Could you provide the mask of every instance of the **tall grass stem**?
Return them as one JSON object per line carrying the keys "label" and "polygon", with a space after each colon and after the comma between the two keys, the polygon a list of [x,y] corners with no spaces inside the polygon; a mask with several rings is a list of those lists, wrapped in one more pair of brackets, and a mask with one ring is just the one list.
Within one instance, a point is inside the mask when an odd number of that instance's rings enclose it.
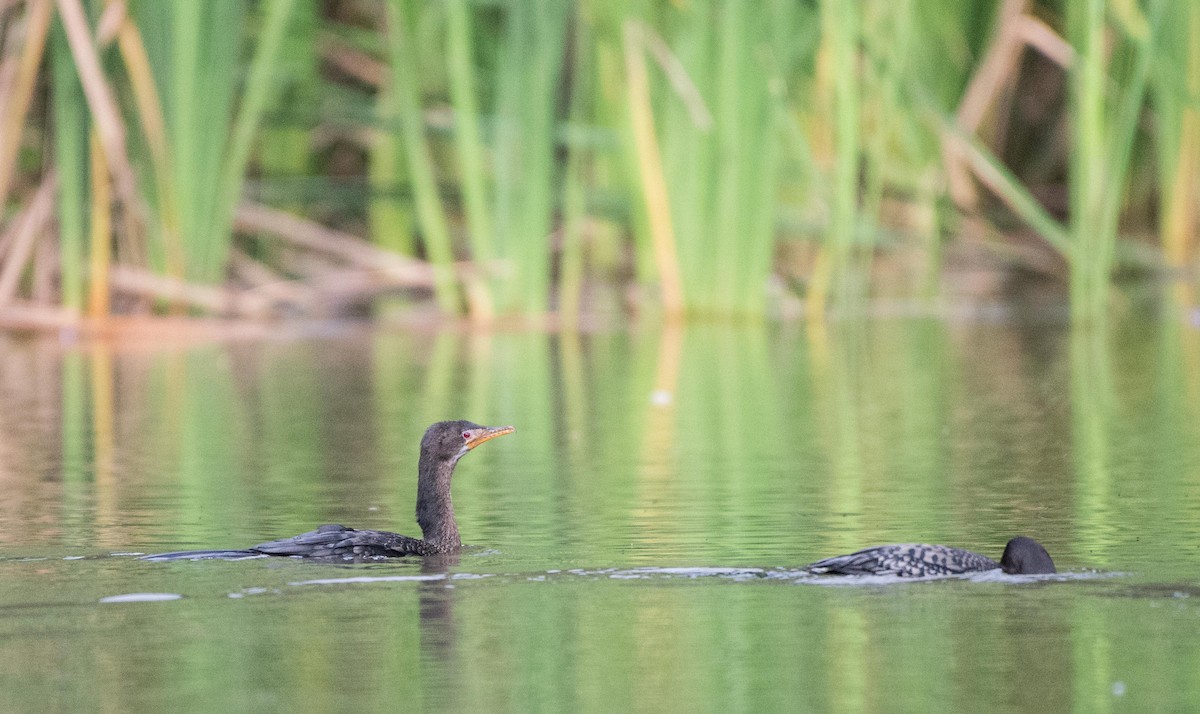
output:
{"label": "tall grass stem", "polygon": [[404,143],[409,173],[412,182],[417,218],[421,228],[428,257],[434,271],[435,296],[440,309],[449,315],[458,312],[458,301],[452,267],[453,257],[448,226],[436,182],[432,157],[425,135],[424,119],[420,106],[417,65],[405,0],[390,0],[388,7],[388,37],[393,69],[389,76],[397,103],[401,137]]}

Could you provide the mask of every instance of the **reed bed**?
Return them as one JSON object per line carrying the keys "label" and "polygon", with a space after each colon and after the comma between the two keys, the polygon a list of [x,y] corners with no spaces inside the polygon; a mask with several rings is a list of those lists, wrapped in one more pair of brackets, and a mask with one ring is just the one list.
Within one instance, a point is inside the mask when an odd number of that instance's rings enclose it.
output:
{"label": "reed bed", "polygon": [[879,295],[956,299],[941,289],[945,256],[967,251],[993,272],[1032,271],[1064,285],[1077,321],[1095,321],[1109,313],[1114,275],[1168,275],[1193,284],[1200,170],[1200,10],[1185,1],[983,0],[940,8],[921,2],[765,2],[369,0],[325,6],[297,0],[17,0],[0,5],[0,243],[1,307],[54,306],[53,325],[84,315],[179,313],[329,316],[428,307],[486,322],[498,317],[555,315],[564,326],[628,312],[752,319],[803,312],[818,316]]}

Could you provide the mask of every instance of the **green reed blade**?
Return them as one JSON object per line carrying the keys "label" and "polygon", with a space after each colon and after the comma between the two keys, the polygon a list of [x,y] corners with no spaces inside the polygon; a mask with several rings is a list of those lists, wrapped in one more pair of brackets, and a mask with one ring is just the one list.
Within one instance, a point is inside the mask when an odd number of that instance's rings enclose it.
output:
{"label": "green reed blade", "polygon": [[[211,106],[212,97],[201,97],[198,87],[199,76],[203,7],[202,3],[140,3],[148,11],[156,5],[170,23],[162,32],[147,38],[158,42],[147,50],[170,56],[169,73],[164,71],[160,77],[160,91],[165,100],[170,134],[181,232],[187,254],[189,274],[208,271],[202,266],[204,256],[207,252],[203,246],[209,240],[201,226],[204,210],[202,196],[212,190],[212,176],[201,175],[199,168],[202,142],[197,140],[199,131],[210,126],[197,105]],[[232,64],[219,69],[233,70]]]}
{"label": "green reed blade", "polygon": [[53,100],[55,164],[58,172],[59,192],[58,198],[59,242],[62,305],[82,315],[85,303],[86,287],[85,265],[88,241],[87,205],[88,201],[88,129],[89,113],[65,34],[60,24],[56,21],[50,39],[50,61],[53,80],[51,87]]}
{"label": "green reed blade", "polygon": [[[317,170],[312,128],[300,123],[322,100],[323,87],[318,49],[322,30],[319,4],[310,2],[301,2],[294,7],[287,32],[282,37],[273,74],[274,95],[277,100],[271,113],[279,115],[274,121],[265,121],[259,132],[259,149],[256,162],[264,175],[305,176]],[[282,208],[294,211],[304,208],[300,203],[295,202]]]}
{"label": "green reed blade", "polygon": [[704,278],[712,297],[712,311],[728,314],[735,301],[741,244],[750,237],[743,234],[742,211],[746,197],[741,189],[752,178],[745,173],[747,111],[744,94],[747,89],[747,29],[749,9],[743,5],[730,2],[713,9],[713,28],[720,28],[723,40],[716,43],[713,89],[716,153],[723,168],[711,178],[713,195],[711,241]]}
{"label": "green reed blade", "polygon": [[239,105],[228,140],[227,153],[220,169],[218,191],[215,209],[217,217],[211,236],[214,246],[208,267],[212,274],[222,270],[228,257],[234,213],[239,202],[254,140],[275,87],[273,79],[284,36],[290,25],[297,0],[265,0],[260,35],[248,70]]}
{"label": "green reed blade", "polygon": [[1091,319],[1097,302],[1107,297],[1107,276],[1100,262],[1103,227],[1096,222],[1103,211],[1105,180],[1103,156],[1107,134],[1105,119],[1105,3],[1101,0],[1081,0],[1067,5],[1067,33],[1076,52],[1076,60],[1071,72],[1070,95],[1072,111],[1072,150],[1070,159],[1071,221],[1070,228],[1074,257],[1070,286],[1072,311],[1076,319]]}
{"label": "green reed blade", "polygon": [[1154,47],[1162,29],[1162,21],[1169,0],[1150,0],[1148,11],[1149,24],[1141,30],[1141,34],[1131,34],[1128,39],[1131,44],[1132,64],[1119,101],[1114,103],[1111,132],[1107,142],[1105,173],[1107,180],[1106,191],[1108,200],[1099,219],[1104,231],[1104,240],[1099,246],[1100,254],[1097,258],[1097,270],[1102,272],[1102,278],[1106,286],[1110,281],[1114,263],[1121,208],[1129,176],[1129,168],[1142,114],[1150,72],[1155,55]]}
{"label": "green reed blade", "polygon": [[488,274],[492,269],[494,251],[492,245],[493,234],[488,174],[485,165],[477,82],[471,45],[472,22],[464,0],[452,0],[446,5],[448,82],[454,114],[454,143],[458,158],[458,181],[462,198],[466,229],[466,241],[473,259],[483,270],[483,275],[472,275],[466,284],[468,308],[474,320],[485,322],[492,318],[494,309]]}
{"label": "green reed blade", "polygon": [[556,99],[563,70],[566,20],[570,4],[565,0],[517,0],[507,5],[497,87],[497,123],[495,141],[496,201],[496,255],[508,261],[507,274],[502,278],[498,296],[500,310],[534,313],[546,310],[550,284],[550,266],[546,247],[556,200],[559,168],[555,159]]}
{"label": "green reed blade", "polygon": [[[585,191],[587,152],[581,141],[568,141],[562,204],[563,217],[558,288],[558,311],[562,326],[573,329],[579,321],[584,265],[583,235],[587,212]],[[574,80],[571,90],[568,126],[581,125],[585,119],[586,105],[593,93],[593,80],[590,70],[592,48],[590,27],[583,16],[574,17],[572,50],[574,57],[572,72]]]}
{"label": "green reed blade", "polygon": [[958,138],[968,148],[967,157],[972,168],[983,183],[994,191],[1053,248],[1069,261],[1075,257],[1075,246],[1068,231],[1053,217],[1046,210],[1019,180],[979,139],[964,132],[958,127],[953,118],[938,114],[929,106],[930,113],[935,115],[943,130]]}
{"label": "green reed blade", "polygon": [[401,122],[395,84],[391,82],[384,82],[377,95],[377,112],[380,126],[371,139],[368,178],[371,196],[368,211],[369,231],[373,241],[383,247],[401,254],[411,256],[416,254],[416,239],[413,226],[414,220],[410,201],[400,195],[400,188],[408,182],[409,174],[406,168],[403,143],[395,131]]}
{"label": "green reed blade", "polygon": [[[166,147],[173,175],[169,181],[158,180],[157,185],[173,191],[173,196],[150,196],[156,210],[165,213],[174,207],[187,278],[215,282],[221,275],[216,266],[213,229],[220,162],[227,146],[233,99],[238,81],[244,2],[240,0],[215,0],[210,3],[195,3],[184,0],[140,0],[130,5],[131,18],[139,27],[161,101],[166,129]],[[147,172],[155,169],[145,142],[130,145],[143,153],[137,157]],[[161,260],[163,246],[151,246],[151,253]]]}
{"label": "green reed blade", "polygon": [[464,209],[472,258],[486,267],[493,257],[491,214],[489,203],[488,179],[484,158],[484,146],[480,125],[481,116],[477,94],[478,90],[471,43],[471,19],[466,0],[449,0],[447,4],[447,33],[448,44],[446,56],[449,73],[452,105],[455,113],[454,137],[460,168],[460,177]]}
{"label": "green reed blade", "polygon": [[449,230],[435,179],[433,159],[425,135],[424,118],[420,104],[418,70],[406,0],[391,0],[388,5],[388,41],[392,70],[389,75],[399,112],[400,130],[412,183],[417,216],[429,260],[434,269],[435,296],[440,310],[449,314],[459,312],[456,284],[452,271],[453,254],[450,242]]}
{"label": "green reed blade", "polygon": [[856,217],[859,199],[860,123],[860,94],[858,45],[860,37],[860,9],[857,3],[842,3],[835,0],[824,0],[820,3],[822,35],[822,49],[834,75],[832,81],[832,116],[834,144],[834,163],[831,179],[832,190],[829,227],[820,259],[815,267],[809,298],[811,311],[819,314],[830,301],[843,302],[849,297],[849,284],[853,258],[853,244],[857,227]]}
{"label": "green reed blade", "polygon": [[1068,33],[1076,50],[1076,62],[1071,77],[1072,138],[1074,143],[1070,167],[1071,207],[1071,235],[1076,258],[1071,275],[1071,309],[1074,320],[1084,322],[1102,319],[1107,309],[1116,245],[1119,215],[1124,199],[1129,163],[1146,90],[1155,38],[1167,5],[1161,0],[1149,4],[1148,21],[1131,6],[1115,16],[1122,21],[1125,34],[1111,51],[1107,40],[1106,5],[1102,0],[1089,0],[1070,5],[1067,20]]}

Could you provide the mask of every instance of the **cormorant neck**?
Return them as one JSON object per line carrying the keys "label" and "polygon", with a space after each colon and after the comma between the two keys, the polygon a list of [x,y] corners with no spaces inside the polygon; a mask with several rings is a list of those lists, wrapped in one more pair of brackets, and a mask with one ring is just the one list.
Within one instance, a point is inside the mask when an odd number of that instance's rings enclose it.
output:
{"label": "cormorant neck", "polygon": [[461,543],[451,497],[451,478],[459,455],[446,459],[440,459],[422,450],[419,465],[416,511],[416,518],[423,534],[423,540],[440,553],[460,549]]}

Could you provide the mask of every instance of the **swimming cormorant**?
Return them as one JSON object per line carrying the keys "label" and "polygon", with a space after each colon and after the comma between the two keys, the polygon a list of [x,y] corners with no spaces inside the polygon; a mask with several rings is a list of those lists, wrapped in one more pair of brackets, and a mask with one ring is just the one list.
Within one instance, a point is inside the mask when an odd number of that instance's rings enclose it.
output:
{"label": "swimming cormorant", "polygon": [[238,558],[267,555],[325,558],[370,558],[454,553],[462,547],[451,498],[451,481],[457,461],[472,449],[487,441],[514,431],[513,426],[485,427],[466,420],[438,422],[430,426],[422,437],[418,471],[416,518],[424,536],[419,539],[384,531],[351,529],[341,525],[322,525],[313,531],[292,537],[263,543],[244,550],[187,551],[144,556],[145,559],[160,560],[214,558]]}
{"label": "swimming cormorant", "polygon": [[950,575],[999,569],[1008,574],[1043,574],[1056,572],[1053,561],[1043,546],[1031,538],[1018,536],[1008,542],[999,563],[977,553],[962,549],[940,545],[918,544],[900,544],[872,547],[851,554],[832,557],[809,564],[805,569],[815,574],[846,575],[893,575],[901,577],[924,577]]}

